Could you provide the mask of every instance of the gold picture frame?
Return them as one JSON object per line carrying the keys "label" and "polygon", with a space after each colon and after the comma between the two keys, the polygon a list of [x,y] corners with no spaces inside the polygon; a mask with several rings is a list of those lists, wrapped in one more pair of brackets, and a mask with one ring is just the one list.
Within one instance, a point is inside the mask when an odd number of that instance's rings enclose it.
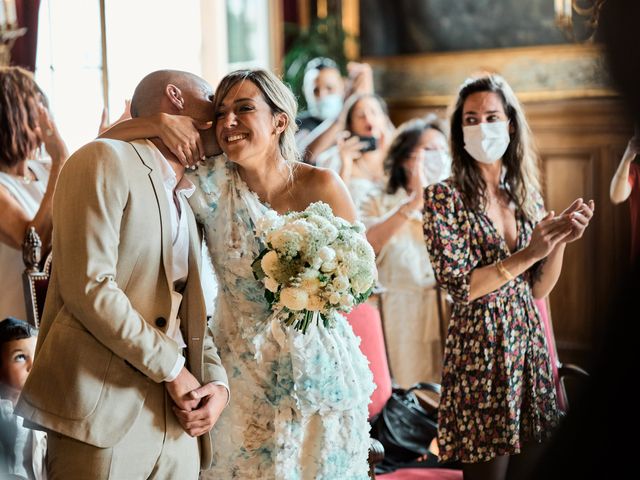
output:
{"label": "gold picture frame", "polygon": [[440,107],[450,105],[455,99],[460,84],[468,77],[483,71],[499,73],[506,79],[523,102],[535,102],[577,98],[612,97],[617,95],[610,85],[604,62],[604,57],[601,47],[596,44],[569,44],[565,45],[551,45],[443,53],[416,54],[387,57],[371,57],[361,59],[373,67],[376,92],[382,95],[391,107]]}

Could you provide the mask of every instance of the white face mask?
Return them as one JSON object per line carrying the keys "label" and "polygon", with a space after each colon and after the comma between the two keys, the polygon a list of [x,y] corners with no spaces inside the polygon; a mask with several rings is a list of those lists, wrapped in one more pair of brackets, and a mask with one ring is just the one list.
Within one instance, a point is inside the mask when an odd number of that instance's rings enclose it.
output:
{"label": "white face mask", "polygon": [[324,120],[337,118],[341,111],[343,106],[343,97],[338,94],[330,94],[323,97],[319,100],[309,107],[311,114]]}
{"label": "white face mask", "polygon": [[508,129],[509,121],[501,121],[503,122],[483,123],[475,125],[463,126],[463,133],[465,145],[465,150],[478,162],[489,164],[493,163],[503,156],[510,142],[510,138]]}
{"label": "white face mask", "polygon": [[424,160],[423,162],[426,179],[429,184],[437,183],[445,179],[450,175],[451,159],[446,150],[424,150]]}

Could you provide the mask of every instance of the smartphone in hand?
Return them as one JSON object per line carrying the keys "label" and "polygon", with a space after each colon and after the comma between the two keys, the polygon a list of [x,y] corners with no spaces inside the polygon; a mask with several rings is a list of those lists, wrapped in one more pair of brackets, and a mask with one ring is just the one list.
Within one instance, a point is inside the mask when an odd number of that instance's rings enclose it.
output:
{"label": "smartphone in hand", "polygon": [[359,136],[359,141],[365,144],[365,145],[360,151],[364,153],[365,152],[372,151],[377,149],[377,140],[375,137],[369,136]]}

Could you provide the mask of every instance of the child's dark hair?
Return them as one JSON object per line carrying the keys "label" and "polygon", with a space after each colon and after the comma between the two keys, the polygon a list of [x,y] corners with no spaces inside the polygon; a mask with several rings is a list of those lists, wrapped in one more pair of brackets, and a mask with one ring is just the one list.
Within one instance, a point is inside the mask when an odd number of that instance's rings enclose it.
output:
{"label": "child's dark hair", "polygon": [[27,322],[12,317],[8,317],[0,322],[0,348],[6,343],[16,340],[19,340],[32,337],[37,336],[38,330]]}

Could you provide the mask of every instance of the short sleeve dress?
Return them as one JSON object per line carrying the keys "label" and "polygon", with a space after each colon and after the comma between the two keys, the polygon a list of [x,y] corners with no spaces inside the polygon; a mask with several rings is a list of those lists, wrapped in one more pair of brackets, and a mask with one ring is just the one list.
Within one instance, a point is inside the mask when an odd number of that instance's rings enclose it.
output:
{"label": "short sleeve dress", "polygon": [[[551,434],[559,418],[551,366],[543,328],[532,296],[530,271],[525,272],[495,291],[473,301],[469,300],[470,275],[473,270],[507,258],[511,254],[503,237],[499,235],[487,215],[466,207],[459,192],[449,181],[429,186],[425,192],[424,235],[437,280],[450,294],[454,300],[445,348],[438,437],[441,461],[458,460],[471,463],[487,461],[497,456],[517,454],[525,442],[541,442]],[[520,210],[516,212],[518,234],[517,251],[529,243],[535,223],[527,219]],[[540,214],[543,210],[542,198],[537,194]]]}

